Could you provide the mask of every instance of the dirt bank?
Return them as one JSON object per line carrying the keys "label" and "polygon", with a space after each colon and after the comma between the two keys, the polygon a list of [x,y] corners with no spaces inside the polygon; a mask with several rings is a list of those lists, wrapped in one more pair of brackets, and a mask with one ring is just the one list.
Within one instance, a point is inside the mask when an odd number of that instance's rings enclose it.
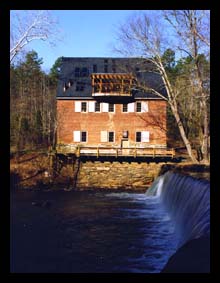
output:
{"label": "dirt bank", "polygon": [[[49,155],[45,152],[33,152],[29,153],[23,154],[19,156],[13,156],[10,161],[11,188],[17,188],[52,189],[59,188],[70,189],[73,182],[72,177],[72,168],[70,165],[69,167],[64,165],[59,174],[56,175],[52,178],[49,174],[50,164]],[[209,180],[210,176],[209,171],[209,166],[204,164],[195,164],[183,162],[175,163],[168,162],[170,163],[161,163],[161,170],[158,170],[158,175],[161,175],[168,171],[178,172],[179,173],[192,176],[198,178],[203,178]],[[150,184],[146,183],[147,188]],[[156,166],[160,166],[159,162]],[[151,180],[155,179],[155,175]],[[135,177],[138,178],[138,173]]]}

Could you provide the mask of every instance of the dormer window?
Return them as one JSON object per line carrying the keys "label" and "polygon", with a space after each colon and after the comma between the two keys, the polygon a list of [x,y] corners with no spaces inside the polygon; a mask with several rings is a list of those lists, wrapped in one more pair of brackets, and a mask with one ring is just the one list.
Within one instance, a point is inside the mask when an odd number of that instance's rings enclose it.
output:
{"label": "dormer window", "polygon": [[73,81],[70,79],[68,83],[68,87],[71,87],[73,85]]}
{"label": "dormer window", "polygon": [[85,68],[82,68],[81,73],[81,77],[87,77],[89,73],[87,68],[83,67]]}
{"label": "dormer window", "polygon": [[64,93],[68,88],[68,84],[64,83],[63,89]]}
{"label": "dormer window", "polygon": [[85,84],[81,82],[77,82],[76,87],[76,91],[84,91],[85,85]]}
{"label": "dormer window", "polygon": [[75,77],[80,77],[80,68],[76,67],[75,70]]}

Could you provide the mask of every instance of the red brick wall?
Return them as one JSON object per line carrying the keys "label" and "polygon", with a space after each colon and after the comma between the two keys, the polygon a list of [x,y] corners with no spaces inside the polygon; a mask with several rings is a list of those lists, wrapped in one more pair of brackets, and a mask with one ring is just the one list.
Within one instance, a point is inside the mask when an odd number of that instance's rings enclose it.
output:
{"label": "red brick wall", "polygon": [[[115,104],[115,113],[96,113],[86,112],[88,113],[75,112],[75,102],[72,100],[57,100],[57,112],[58,124],[57,139],[58,143],[69,144],[78,144],[73,141],[73,131],[87,131],[88,135],[87,143],[82,143],[88,146],[104,144],[103,145],[121,145],[122,134],[123,130],[129,130],[129,139],[130,145],[135,145],[135,135],[136,131],[150,131],[150,141],[142,144],[147,145],[157,144],[155,145],[166,145],[166,102],[161,100],[148,100],[149,112],[143,113],[122,113],[122,104]],[[115,131],[115,143],[101,143],[100,134],[101,131]]]}

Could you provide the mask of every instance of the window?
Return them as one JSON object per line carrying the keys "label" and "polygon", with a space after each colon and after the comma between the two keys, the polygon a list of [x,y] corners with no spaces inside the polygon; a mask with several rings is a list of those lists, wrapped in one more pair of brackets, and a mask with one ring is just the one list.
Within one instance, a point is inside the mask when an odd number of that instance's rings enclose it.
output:
{"label": "window", "polygon": [[135,69],[136,75],[139,79],[141,76],[140,70],[137,66]]}
{"label": "window", "polygon": [[99,102],[95,102],[95,112],[100,112],[100,103]]}
{"label": "window", "polygon": [[86,112],[87,110],[87,103],[85,102],[81,102],[81,112]]}
{"label": "window", "polygon": [[141,132],[136,132],[136,142],[141,142]]}
{"label": "window", "polygon": [[128,112],[128,104],[123,104],[123,108],[122,111],[124,112]]}
{"label": "window", "polygon": [[97,65],[93,65],[93,73],[97,73]]}
{"label": "window", "polygon": [[80,77],[80,68],[76,67],[75,70],[75,77]]}
{"label": "window", "polygon": [[87,132],[85,131],[81,131],[83,132],[79,131],[74,131],[73,134],[73,141],[76,142],[87,142]]}
{"label": "window", "polygon": [[73,80],[71,78],[68,83],[68,87],[71,87],[73,84]]}
{"label": "window", "polygon": [[108,132],[108,142],[114,142],[114,132]]}
{"label": "window", "polygon": [[116,67],[114,66],[112,66],[112,72],[115,73],[116,73]]}
{"label": "window", "polygon": [[108,104],[108,112],[114,112],[114,104],[110,104],[112,103]]}
{"label": "window", "polygon": [[141,102],[137,102],[136,105],[136,112],[141,112]]}
{"label": "window", "polygon": [[87,77],[89,73],[87,68],[83,67],[85,68],[82,68],[81,73],[81,77]]}
{"label": "window", "polygon": [[108,73],[108,65],[105,65],[104,68],[104,73]]}
{"label": "window", "polygon": [[136,112],[148,112],[149,111],[148,107],[148,103],[146,102],[136,102]]}
{"label": "window", "polygon": [[136,132],[136,142],[149,142],[149,138],[150,134],[149,131],[143,131],[141,132]]}
{"label": "window", "polygon": [[104,62],[106,64],[108,64],[108,59],[105,59]]}
{"label": "window", "polygon": [[87,140],[87,132],[83,131],[81,133],[81,142],[86,142]]}
{"label": "window", "polygon": [[85,84],[80,82],[77,82],[76,87],[76,91],[84,91],[85,88]]}
{"label": "window", "polygon": [[110,131],[112,132],[105,131],[101,131],[101,142],[114,142],[114,132]]}

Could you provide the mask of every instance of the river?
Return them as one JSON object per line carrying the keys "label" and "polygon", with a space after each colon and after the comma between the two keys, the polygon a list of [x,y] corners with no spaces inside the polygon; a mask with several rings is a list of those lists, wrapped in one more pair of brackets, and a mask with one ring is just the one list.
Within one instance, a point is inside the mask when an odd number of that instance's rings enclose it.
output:
{"label": "river", "polygon": [[144,194],[101,192],[88,191],[84,192],[68,191],[21,191],[11,192],[11,231],[10,235],[11,247],[11,272],[77,273],[156,273],[160,272],[170,257],[176,250],[178,241],[174,229],[174,225],[164,207],[160,204],[158,196],[148,196]]}

